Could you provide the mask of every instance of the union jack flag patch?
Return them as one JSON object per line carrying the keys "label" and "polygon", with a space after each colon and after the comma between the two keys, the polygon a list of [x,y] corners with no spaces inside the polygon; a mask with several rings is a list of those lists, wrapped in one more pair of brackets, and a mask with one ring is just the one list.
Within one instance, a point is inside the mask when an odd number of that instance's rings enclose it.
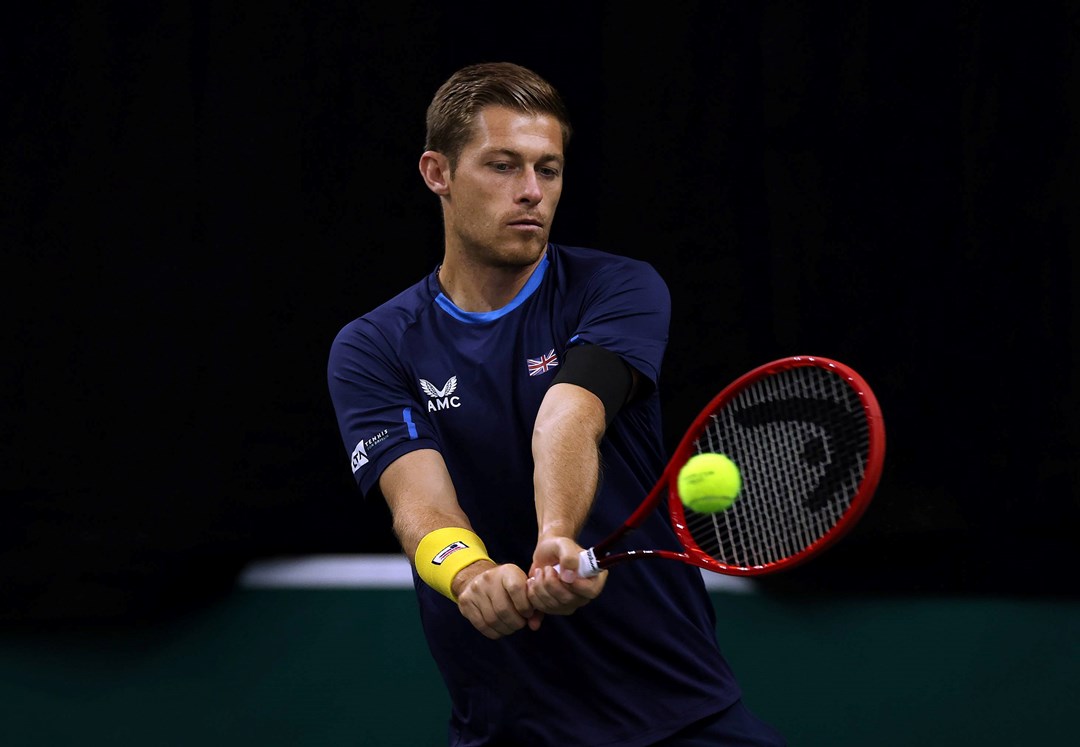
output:
{"label": "union jack flag patch", "polygon": [[553,348],[549,353],[538,358],[533,358],[527,359],[527,364],[529,375],[534,376],[540,375],[545,373],[550,369],[559,366],[558,358]]}

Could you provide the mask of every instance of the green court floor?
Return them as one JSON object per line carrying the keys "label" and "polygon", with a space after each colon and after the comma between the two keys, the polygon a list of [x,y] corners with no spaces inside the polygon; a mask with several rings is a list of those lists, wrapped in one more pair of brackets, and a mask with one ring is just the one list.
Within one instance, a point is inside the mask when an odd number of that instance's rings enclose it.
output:
{"label": "green court floor", "polygon": [[[128,631],[5,634],[0,643],[0,743],[9,747],[65,746],[210,747],[218,745],[373,747],[443,745],[447,700],[422,638],[411,591],[399,589],[239,589],[216,604],[165,625]],[[744,685],[748,705],[788,734],[792,747],[926,747],[1047,745],[1073,743],[1080,685],[1080,601],[980,598],[781,598],[761,594],[713,592],[722,646]]]}

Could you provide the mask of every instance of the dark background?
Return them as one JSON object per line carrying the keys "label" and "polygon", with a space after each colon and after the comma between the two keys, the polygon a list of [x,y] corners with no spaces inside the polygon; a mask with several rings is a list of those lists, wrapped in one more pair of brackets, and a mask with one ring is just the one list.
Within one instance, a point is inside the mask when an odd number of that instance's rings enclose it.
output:
{"label": "dark background", "polygon": [[1078,9],[1064,0],[1015,8],[970,2],[920,4],[731,2],[666,3],[637,12],[618,2],[549,3],[536,7],[434,2],[114,4],[111,8],[20,9],[3,30],[2,246],[4,299],[0,562],[3,620],[30,623],[149,619],[180,613],[229,591],[244,564],[279,554],[397,552],[383,504],[363,502],[353,484],[324,383],[328,347],[337,329],[430,271],[442,256],[439,208],[417,173],[426,105],[437,86],[461,64],[506,58],[532,67],[556,84],[568,100],[576,130],[553,239],[639,257],[654,264],[672,288],[674,320],[662,387],[670,445],[718,388],[752,366],[790,354],[826,355],[853,365],[878,392],[888,427],[887,465],[875,503],[852,535],[816,562],[759,582],[777,593],[1077,595],[1075,544],[1080,524],[1077,471],[1076,260],[1080,187]]}

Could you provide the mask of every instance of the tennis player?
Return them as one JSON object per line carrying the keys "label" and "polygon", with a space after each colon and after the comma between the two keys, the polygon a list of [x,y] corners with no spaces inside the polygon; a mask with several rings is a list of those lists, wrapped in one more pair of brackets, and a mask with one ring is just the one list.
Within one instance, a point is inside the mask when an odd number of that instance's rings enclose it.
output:
{"label": "tennis player", "polygon": [[[550,243],[550,232],[562,189],[571,125],[558,91],[532,71],[507,62],[466,66],[439,87],[427,111],[427,147],[419,162],[421,177],[441,203],[445,242],[443,260],[426,278],[342,328],[333,342],[327,367],[330,393],[352,471],[362,494],[381,492],[391,509],[395,533],[413,565],[422,626],[451,698],[448,744],[460,747],[785,745],[783,737],[749,711],[716,639],[714,611],[699,571],[682,563],[638,561],[592,578],[576,578],[578,553],[624,520],[657,480],[665,464],[658,385],[670,319],[669,288],[648,263],[597,250]],[[679,549],[668,523],[659,512],[636,532],[642,546]]]}

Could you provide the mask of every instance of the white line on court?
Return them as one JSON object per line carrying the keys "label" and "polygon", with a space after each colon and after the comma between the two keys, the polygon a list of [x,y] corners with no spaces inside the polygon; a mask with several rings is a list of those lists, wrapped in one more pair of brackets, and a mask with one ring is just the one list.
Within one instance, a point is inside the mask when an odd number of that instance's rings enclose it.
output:
{"label": "white line on court", "polygon": [[[238,579],[239,586],[252,589],[281,588],[412,589],[412,576],[410,566],[403,554],[370,554],[366,555],[323,555],[264,559],[249,564],[241,573]],[[735,593],[755,593],[755,586],[750,578],[729,576],[705,571],[701,572],[708,590]]]}

